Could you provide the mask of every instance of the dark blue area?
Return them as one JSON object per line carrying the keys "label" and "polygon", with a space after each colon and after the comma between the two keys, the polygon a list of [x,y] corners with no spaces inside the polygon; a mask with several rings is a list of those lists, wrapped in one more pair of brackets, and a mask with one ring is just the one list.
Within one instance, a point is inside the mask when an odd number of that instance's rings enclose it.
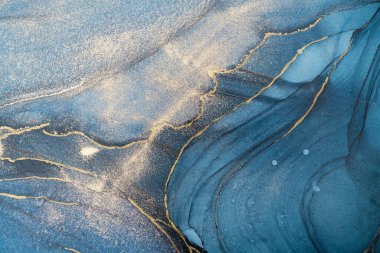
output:
{"label": "dark blue area", "polygon": [[[172,219],[192,243],[202,247],[209,252],[362,252],[376,248],[374,240],[380,223],[380,196],[379,192],[380,172],[380,154],[378,132],[380,122],[379,91],[379,51],[380,37],[378,4],[343,13],[332,14],[328,17],[335,25],[317,27],[317,33],[309,32],[281,37],[283,49],[291,48],[298,43],[305,44],[322,36],[346,36],[344,32],[351,31],[348,43],[341,39],[334,49],[346,48],[337,55],[327,53],[327,49],[318,52],[318,47],[323,48],[332,40],[328,38],[305,49],[284,75],[285,81],[280,78],[263,92],[252,91],[256,96],[209,127],[189,144],[179,159],[169,185],[169,210]],[[244,83],[255,82],[260,89],[264,86],[254,79],[261,78],[255,71],[255,65],[249,64],[249,71],[240,71],[220,77],[222,85],[227,82],[225,90],[244,97]],[[302,79],[302,72],[296,68],[312,68],[321,65],[324,57],[332,57],[319,75],[309,82],[293,83],[285,80],[294,78]],[[271,75],[277,66],[254,54],[252,58],[261,59],[259,74]],[[253,77],[249,80],[241,79],[238,75],[243,72]],[[360,24],[359,19],[372,11],[366,22]],[[347,29],[347,20],[339,18],[345,15],[352,23],[352,27]],[[287,51],[282,50],[278,57],[288,58]],[[298,61],[312,66],[297,65]]]}

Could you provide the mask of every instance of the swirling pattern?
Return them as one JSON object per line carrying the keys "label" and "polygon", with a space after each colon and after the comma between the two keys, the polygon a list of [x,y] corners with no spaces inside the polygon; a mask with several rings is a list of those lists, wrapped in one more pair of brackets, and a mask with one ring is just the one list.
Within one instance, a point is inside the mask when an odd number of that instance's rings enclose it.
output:
{"label": "swirling pattern", "polygon": [[127,1],[73,0],[3,0],[0,6],[0,252],[237,252],[373,252],[379,248],[379,143],[376,132],[379,127],[378,89],[379,57],[379,3],[373,0],[258,1],[246,0]]}
{"label": "swirling pattern", "polygon": [[[247,97],[240,83],[247,84],[256,85],[255,78],[277,72],[281,73],[260,89],[252,88],[251,96],[228,114],[205,129],[191,140],[176,161],[168,187],[168,205],[170,217],[190,242],[210,252],[362,252],[376,248],[372,243],[380,223],[379,188],[379,144],[376,131],[379,121],[378,93],[379,75],[380,14],[377,5],[370,5],[349,11],[334,13],[325,17],[315,26],[306,32],[271,38],[270,46],[257,49],[251,59],[261,59],[274,44],[282,43],[287,48],[300,48],[293,58],[279,72],[277,65],[248,62],[228,77],[230,88],[226,91],[232,95]],[[276,63],[285,62],[290,52],[279,53]]]}

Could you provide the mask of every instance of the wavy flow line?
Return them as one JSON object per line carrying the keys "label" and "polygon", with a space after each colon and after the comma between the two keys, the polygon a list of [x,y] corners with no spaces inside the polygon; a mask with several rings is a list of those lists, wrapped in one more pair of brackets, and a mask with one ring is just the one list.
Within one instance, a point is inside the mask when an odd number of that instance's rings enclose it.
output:
{"label": "wavy flow line", "polygon": [[0,161],[7,161],[13,163],[17,162],[18,161],[29,161],[27,160],[33,161],[37,161],[48,164],[63,168],[81,173],[82,174],[90,175],[94,177],[101,177],[96,174],[92,172],[82,169],[68,165],[52,161],[44,159],[39,158],[23,157],[14,158],[14,159],[7,157],[0,157]]}
{"label": "wavy flow line", "polygon": [[165,235],[170,242],[172,246],[175,250],[175,251],[179,253],[181,252],[168,233],[163,229],[161,225],[158,224],[156,220],[147,213],[132,199],[128,197],[128,201],[142,214],[152,222],[157,228],[159,230]]}
{"label": "wavy flow line", "polygon": [[[201,135],[213,124],[223,118],[227,114],[224,114],[213,120],[201,130],[199,131],[189,139],[181,149],[179,154],[172,167],[169,172],[165,185],[164,196],[164,202],[165,212],[166,216],[174,230],[178,233],[182,234],[180,230],[176,227],[174,223],[171,219],[168,209],[168,187],[173,173],[184,151],[189,145],[192,141]],[[237,105],[231,110],[227,113],[233,112],[238,109],[242,106],[249,103],[262,94],[266,90],[270,88],[283,74],[302,52],[304,50],[310,46],[324,40],[328,38],[328,36],[320,38],[309,43],[302,47],[295,55],[283,68],[277,76],[269,83],[265,86],[258,92],[254,95],[243,102]],[[230,71],[237,71],[236,67],[235,69]],[[304,31],[303,29],[299,31]],[[254,52],[252,50],[251,54]],[[243,65],[238,65],[241,66]]]}
{"label": "wavy flow line", "polygon": [[75,253],[82,253],[72,248],[64,247],[64,249],[70,252]]}
{"label": "wavy flow line", "polygon": [[1,128],[3,129],[10,130],[10,132],[8,132],[2,135],[0,135],[0,140],[5,139],[10,136],[15,135],[20,135],[26,132],[29,132],[42,129],[48,126],[50,124],[48,123],[44,123],[42,124],[30,127],[27,127],[16,129],[6,126],[2,126]]}
{"label": "wavy flow line", "polygon": [[45,177],[33,176],[29,176],[31,177],[27,177],[11,178],[0,178],[0,182],[9,182],[18,181],[31,180],[35,180],[52,181],[56,181],[61,182],[70,183],[72,182],[61,178],[53,177]]}
{"label": "wavy flow line", "polygon": [[236,66],[231,69],[224,69],[217,73],[231,73],[243,67],[249,60],[254,52],[264,45],[267,40],[271,37],[276,36],[284,36],[293,35],[298,33],[307,31],[314,27],[321,21],[323,17],[320,17],[308,26],[304,28],[301,28],[291,32],[271,32],[265,33],[264,37],[257,46],[248,51],[248,52]]}
{"label": "wavy flow line", "polygon": [[[325,79],[320,88],[314,97],[311,103],[311,104],[307,110],[294,124],[279,140],[285,137],[293,131],[298,125],[302,123],[302,122],[308,115],[312,110],[314,107],[320,96],[323,92],[325,88],[328,83],[330,77],[333,70],[335,70],[337,66],[343,59],[351,49],[355,32],[351,36],[349,44],[347,48],[339,57],[334,63],[333,65],[328,72]],[[359,28],[355,30],[357,31],[356,32],[361,30],[365,28],[369,23],[372,18]]]}
{"label": "wavy flow line", "polygon": [[280,139],[284,138],[285,137],[291,133],[297,126],[303,122],[303,121],[313,109],[320,96],[323,92],[330,78],[330,76],[332,72],[342,60],[350,50],[352,46],[352,38],[354,37],[351,37],[350,42],[348,47],[340,56],[330,69],[327,74],[325,79],[320,88],[314,97],[311,103],[311,104],[307,110],[294,124]]}
{"label": "wavy flow line", "polygon": [[44,98],[56,96],[73,91],[83,87],[85,82],[83,80],[81,83],[75,86],[65,89],[55,92],[48,94],[44,94],[28,98],[26,98],[18,100],[4,104],[0,106],[0,110],[10,106],[12,106],[16,104],[23,103],[39,99]]}
{"label": "wavy flow line", "polygon": [[100,147],[104,149],[110,150],[117,149],[126,149],[138,144],[141,144],[147,141],[148,140],[140,140],[131,142],[125,145],[120,146],[114,145],[108,145],[102,144],[94,140],[83,132],[77,131],[72,131],[64,133],[53,133],[43,129],[42,132],[44,134],[51,137],[61,137],[76,136],[74,135],[80,136],[86,139],[96,146]]}
{"label": "wavy flow line", "polygon": [[78,205],[80,204],[77,202],[64,202],[50,199],[50,198],[43,196],[33,196],[17,195],[8,193],[0,192],[0,196],[3,197],[19,200],[35,199],[38,200],[45,200],[49,202],[61,205],[71,206]]}

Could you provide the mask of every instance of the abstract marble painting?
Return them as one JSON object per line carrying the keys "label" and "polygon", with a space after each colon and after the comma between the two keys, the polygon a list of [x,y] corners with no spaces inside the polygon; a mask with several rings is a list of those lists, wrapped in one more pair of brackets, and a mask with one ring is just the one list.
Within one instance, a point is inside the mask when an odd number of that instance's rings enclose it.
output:
{"label": "abstract marble painting", "polygon": [[51,252],[173,252],[312,253],[380,253],[380,36],[380,3],[372,0],[184,0],[180,1],[168,0],[0,0],[0,253]]}

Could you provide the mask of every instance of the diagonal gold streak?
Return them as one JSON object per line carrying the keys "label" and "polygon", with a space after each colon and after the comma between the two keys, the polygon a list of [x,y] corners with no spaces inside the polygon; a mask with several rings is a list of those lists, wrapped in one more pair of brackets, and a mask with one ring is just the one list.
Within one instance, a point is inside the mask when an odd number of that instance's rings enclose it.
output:
{"label": "diagonal gold streak", "polygon": [[49,97],[56,96],[73,91],[83,87],[84,83],[85,82],[81,82],[81,83],[77,85],[70,88],[65,89],[55,92],[49,94],[45,94],[39,95],[33,97],[27,98],[22,99],[7,103],[7,104],[0,105],[0,110],[7,107],[22,103],[28,102],[34,100],[45,98]]}
{"label": "diagonal gold streak", "polygon": [[69,183],[71,183],[72,182],[61,178],[53,177],[44,177],[34,176],[30,176],[28,177],[10,178],[0,178],[0,182],[11,182],[16,181],[33,180],[38,180],[55,181]]}
{"label": "diagonal gold streak", "polygon": [[70,252],[75,253],[80,253],[80,252],[72,248],[64,247],[64,249]]}
{"label": "diagonal gold streak", "polygon": [[14,158],[14,159],[7,157],[0,157],[0,161],[7,161],[13,163],[14,163],[18,161],[29,161],[27,160],[33,161],[37,161],[48,164],[74,171],[84,174],[90,175],[94,177],[98,177],[98,175],[92,172],[82,169],[68,165],[52,161],[44,159],[39,158],[23,157]]}
{"label": "diagonal gold streak", "polygon": [[45,200],[49,202],[61,205],[65,205],[70,206],[79,205],[79,203],[77,202],[64,202],[50,199],[50,198],[43,196],[33,196],[17,195],[8,193],[0,192],[0,196],[17,200],[38,199],[36,200],[40,199]]}
{"label": "diagonal gold streak", "polygon": [[128,200],[137,210],[151,221],[157,228],[159,230],[167,237],[170,242],[172,246],[175,250],[176,252],[180,253],[180,251],[177,246],[172,239],[168,233],[164,230],[160,224],[158,224],[156,220],[142,209],[133,199],[129,198],[128,199]]}

